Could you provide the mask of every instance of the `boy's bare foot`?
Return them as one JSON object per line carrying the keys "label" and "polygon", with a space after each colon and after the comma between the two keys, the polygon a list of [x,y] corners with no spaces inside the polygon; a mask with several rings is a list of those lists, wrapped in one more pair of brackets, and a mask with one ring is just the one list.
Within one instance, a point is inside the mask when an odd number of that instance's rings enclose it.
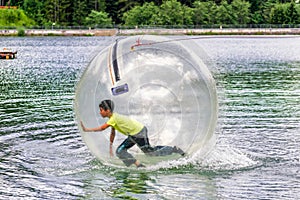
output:
{"label": "boy's bare foot", "polygon": [[135,164],[137,168],[145,167],[145,165],[141,164],[138,160],[133,164]]}

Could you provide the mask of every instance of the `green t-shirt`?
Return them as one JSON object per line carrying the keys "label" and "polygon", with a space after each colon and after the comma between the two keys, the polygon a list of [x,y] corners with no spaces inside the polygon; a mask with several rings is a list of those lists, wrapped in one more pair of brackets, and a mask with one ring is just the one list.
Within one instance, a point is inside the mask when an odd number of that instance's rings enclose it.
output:
{"label": "green t-shirt", "polygon": [[125,135],[135,135],[141,131],[143,129],[144,125],[141,123],[135,120],[123,115],[117,113],[113,113],[112,115],[107,122],[107,124],[111,126],[115,129],[121,133]]}

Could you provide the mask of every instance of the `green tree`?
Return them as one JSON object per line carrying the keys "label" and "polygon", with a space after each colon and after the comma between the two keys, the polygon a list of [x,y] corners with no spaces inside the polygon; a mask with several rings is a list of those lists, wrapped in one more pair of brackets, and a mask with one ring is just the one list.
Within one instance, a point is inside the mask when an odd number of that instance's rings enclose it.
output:
{"label": "green tree", "polygon": [[207,8],[205,4],[205,2],[197,1],[195,1],[193,5],[194,9],[194,12],[193,21],[195,25],[206,24],[208,20],[210,15],[209,14]]}
{"label": "green tree", "polygon": [[254,12],[259,11],[263,2],[262,0],[248,0],[248,2],[249,2],[251,6],[250,7],[250,12],[252,13],[256,13]]}
{"label": "green tree", "polygon": [[27,16],[23,10],[19,9],[0,9],[0,25],[3,26],[13,26],[17,27],[24,26],[30,26],[35,24],[33,20],[28,17]]}
{"label": "green tree", "polygon": [[232,8],[233,22],[235,24],[245,24],[249,23],[250,19],[250,3],[243,0],[233,0],[233,2],[231,4]]}
{"label": "green tree", "polygon": [[182,4],[176,0],[167,0],[163,2],[163,3],[160,7],[160,11],[158,16],[157,17],[157,21],[159,25],[191,25],[193,22],[192,18],[193,14],[193,10],[190,8],[186,6],[182,6]]}
{"label": "green tree", "polygon": [[83,3],[87,6],[84,6],[90,10],[101,11],[105,12],[106,8],[106,5],[105,0],[87,0],[83,1],[81,0],[81,3]]}
{"label": "green tree", "polygon": [[296,1],[292,0],[291,4],[290,2],[286,12],[287,19],[287,23],[290,24],[295,24],[299,23],[299,19],[300,15],[297,10],[296,7],[295,2]]}
{"label": "green tree", "polygon": [[92,10],[91,12],[85,20],[85,24],[91,26],[111,26],[112,24],[112,20],[108,15],[107,13],[101,11],[99,12]]}
{"label": "green tree", "polygon": [[62,25],[66,26],[71,24],[72,22],[73,3],[72,5],[73,1],[71,0],[59,0],[59,5],[58,9],[59,15],[58,21],[59,19],[59,24]]}
{"label": "green tree", "polygon": [[232,14],[232,8],[230,4],[228,4],[226,0],[222,0],[221,4],[218,7],[216,15],[217,23],[220,24],[232,24],[234,23],[233,18],[231,14]]}
{"label": "green tree", "polygon": [[75,0],[73,5],[72,20],[72,25],[83,25],[85,23],[85,19],[88,11],[86,2],[81,0]]}
{"label": "green tree", "polygon": [[195,0],[178,0],[181,4],[189,7],[193,7],[192,6]]}
{"label": "green tree", "polygon": [[195,25],[204,24],[204,25],[211,24],[215,23],[215,18],[217,10],[217,6],[215,2],[211,1],[203,2],[198,0],[196,1],[195,1],[193,5],[194,9],[193,22]]}
{"label": "green tree", "polygon": [[124,24],[127,25],[135,26],[136,25],[154,25],[157,23],[156,20],[159,13],[159,7],[153,4],[155,3],[151,2],[149,3],[144,3],[143,6],[136,6],[132,9],[127,12],[125,12],[123,16]]}
{"label": "green tree", "polygon": [[272,9],[270,15],[270,22],[276,24],[295,24],[299,22],[299,14],[296,8],[295,2],[293,1],[290,3],[277,3]]}
{"label": "green tree", "polygon": [[44,5],[45,9],[45,17],[46,23],[50,24],[54,23],[58,23],[59,21],[59,14],[60,16],[59,9],[58,10],[59,6],[58,0],[46,0]]}
{"label": "green tree", "polygon": [[141,4],[140,5],[139,1],[127,0],[118,0],[119,6],[119,14],[121,14],[121,15],[126,12],[130,10],[136,6],[140,6]]}
{"label": "green tree", "polygon": [[49,24],[55,23],[58,25],[68,25],[72,24],[73,3],[73,1],[71,0],[45,0],[45,5],[44,3],[45,11],[45,21]]}
{"label": "green tree", "polygon": [[148,3],[144,3],[143,6],[136,6],[132,9],[124,13],[123,18],[125,25],[182,25],[193,24],[192,16],[193,10],[190,8],[181,4],[181,3],[175,0],[168,0],[163,2],[162,6],[157,6],[152,2]]}
{"label": "green tree", "polygon": [[271,14],[270,16],[271,11],[277,3],[277,0],[268,0],[262,4],[261,12],[262,16],[263,23],[271,23]]}
{"label": "green tree", "polygon": [[23,8],[26,13],[26,15],[30,17],[32,19],[39,25],[43,25],[45,21],[44,18],[44,2],[39,0],[24,0],[23,4]]}
{"label": "green tree", "polygon": [[[300,4],[295,2],[295,0],[114,0],[23,0],[1,0],[1,5],[19,6],[19,8],[23,9],[28,17],[32,19],[39,25],[45,25],[55,23],[58,25],[81,25],[85,23],[85,19],[93,10],[99,12],[106,12],[114,24],[157,24],[161,25],[208,24],[239,24],[252,23],[256,24],[277,23],[295,24],[300,23]],[[143,7],[147,3],[152,3],[152,7],[147,6]],[[1,20],[6,19],[6,17],[2,17]],[[153,6],[156,6],[153,11]]]}
{"label": "green tree", "polygon": [[271,9],[270,16],[270,22],[273,24],[285,24],[287,20],[285,13],[285,5],[283,4],[277,4]]}
{"label": "green tree", "polygon": [[251,23],[256,24],[262,24],[269,23],[270,21],[270,14],[271,10],[274,6],[275,5],[277,0],[269,0],[265,1],[259,0],[253,0],[249,2],[255,2],[256,7],[254,9],[252,4],[251,6]]}
{"label": "green tree", "polygon": [[105,12],[109,14],[109,17],[111,17],[113,22],[117,24],[121,24],[122,21],[119,16],[118,5],[119,5],[118,1],[112,0],[107,0],[106,3],[106,8]]}

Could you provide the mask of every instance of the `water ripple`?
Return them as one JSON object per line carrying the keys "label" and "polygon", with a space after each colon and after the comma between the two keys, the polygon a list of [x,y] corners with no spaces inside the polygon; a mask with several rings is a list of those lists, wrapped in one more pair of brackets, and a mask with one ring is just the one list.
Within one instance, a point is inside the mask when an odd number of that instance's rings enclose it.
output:
{"label": "water ripple", "polygon": [[213,151],[204,159],[195,159],[177,168],[161,169],[151,172],[135,170],[109,168],[96,161],[84,144],[75,123],[73,109],[73,100],[76,83],[87,64],[98,50],[110,43],[115,38],[95,37],[91,38],[77,37],[40,37],[26,38],[0,38],[0,44],[18,50],[18,58],[14,60],[0,61],[0,183],[0,199],[113,199],[117,198],[138,199],[287,199],[299,199],[299,189],[300,138],[299,134],[300,120],[300,53],[299,38],[295,37],[283,38],[211,38],[196,41],[218,65],[219,74],[215,74],[223,97],[220,103],[218,142]]}

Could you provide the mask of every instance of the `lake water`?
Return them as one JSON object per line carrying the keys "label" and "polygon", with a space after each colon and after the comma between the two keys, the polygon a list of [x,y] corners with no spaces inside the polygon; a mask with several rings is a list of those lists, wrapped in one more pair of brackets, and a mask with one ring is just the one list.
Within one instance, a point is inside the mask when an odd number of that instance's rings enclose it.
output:
{"label": "lake water", "polygon": [[102,164],[92,155],[82,140],[74,119],[73,102],[76,84],[84,70],[95,54],[114,41],[116,37],[26,37],[18,38],[0,37],[0,48],[9,47],[18,50],[17,60],[0,60],[0,194],[0,199],[146,199],[300,199],[300,38],[287,36],[263,37],[192,37],[209,59],[211,69],[217,81],[220,111],[216,133],[217,137],[217,144],[205,158],[187,159],[173,168],[163,167],[157,170],[137,170],[109,167]]}

